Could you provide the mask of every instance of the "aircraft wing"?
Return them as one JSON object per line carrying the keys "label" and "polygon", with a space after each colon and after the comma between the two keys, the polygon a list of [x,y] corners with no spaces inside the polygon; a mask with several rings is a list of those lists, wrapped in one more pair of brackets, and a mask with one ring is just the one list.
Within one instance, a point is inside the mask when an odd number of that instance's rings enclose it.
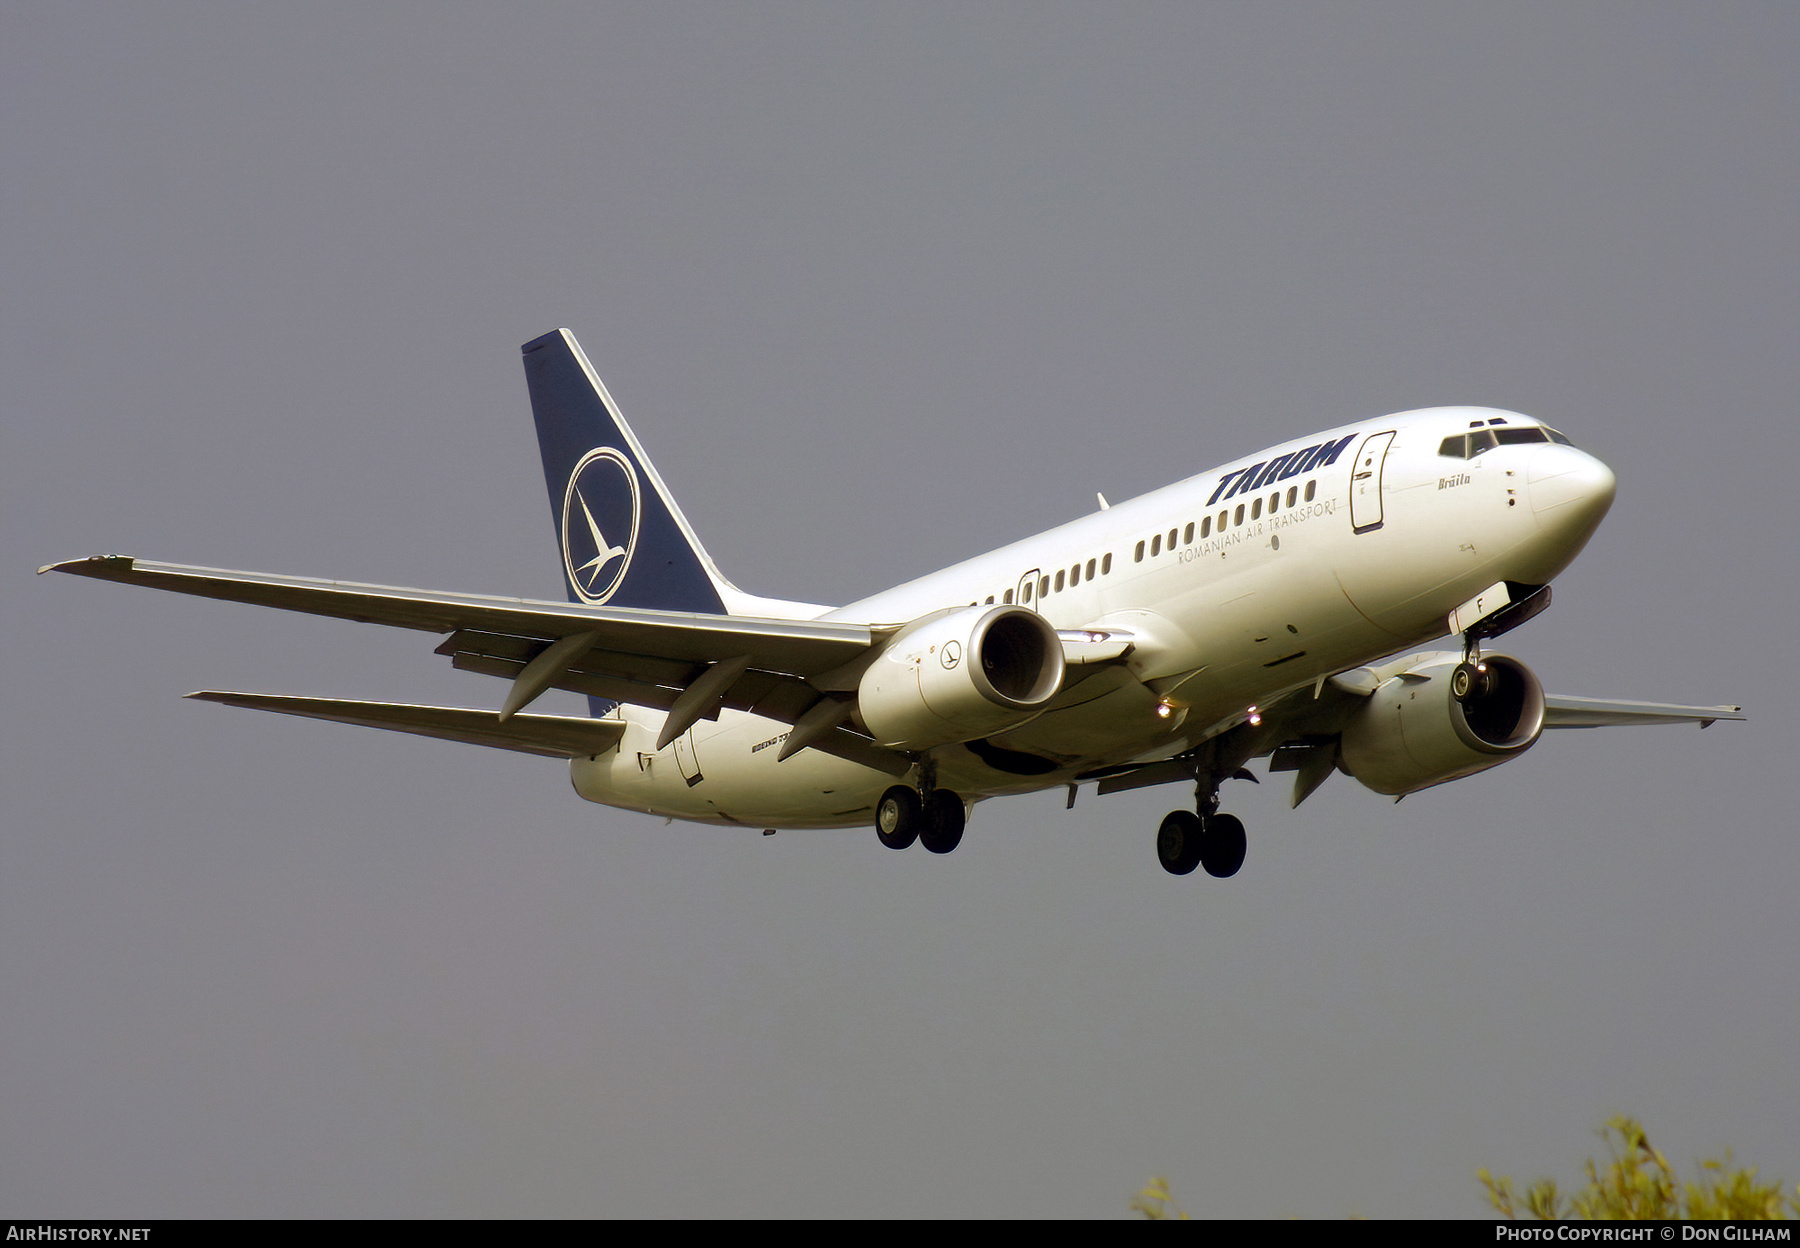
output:
{"label": "aircraft wing", "polygon": [[417,735],[566,759],[594,755],[613,749],[625,731],[624,721],[541,715],[515,715],[501,725],[491,710],[202,690],[186,696],[227,705],[411,733]]}
{"label": "aircraft wing", "polygon": [[[1295,690],[1248,721],[1241,717],[1217,725],[1210,739],[1184,755],[1131,767],[1105,768],[1080,778],[1095,778],[1101,794],[1166,783],[1191,781],[1206,772],[1255,779],[1241,765],[1258,756],[1271,755],[1270,772],[1297,771],[1291,804],[1297,808],[1339,766],[1339,738],[1360,704],[1394,675],[1409,680],[1422,659],[1436,659],[1443,665],[1455,660],[1455,652],[1413,654],[1391,664],[1348,670],[1320,683],[1316,688]],[[1698,723],[1703,729],[1718,720],[1745,721],[1741,706],[1693,706],[1597,699],[1545,694],[1543,728],[1547,730],[1639,725]]]}
{"label": "aircraft wing", "polygon": [[1745,721],[1739,706],[1701,707],[1581,698],[1546,694],[1544,728],[1556,729],[1683,723],[1697,722],[1703,729],[1717,720]]}
{"label": "aircraft wing", "polygon": [[804,676],[822,673],[863,655],[876,639],[876,630],[864,625],[768,619],[591,606],[526,599],[440,593],[406,588],[158,563],[126,556],[110,555],[54,564],[38,569],[319,615],[443,633],[464,629],[546,642],[597,630],[605,649],[695,664],[751,654],[757,668]]}
{"label": "aircraft wing", "polygon": [[[796,726],[794,749],[805,745],[898,775],[909,761],[844,726],[848,703],[808,681],[869,655],[888,630],[853,623],[754,618],[442,593],[406,588],[185,566],[112,555],[54,564],[39,569],[326,616],[450,634],[438,648],[457,668],[509,678],[514,684],[497,717],[482,712],[496,728],[514,722],[523,706],[551,687],[669,712],[659,748],[703,718],[715,719],[721,706],[747,711]],[[449,721],[396,723],[397,714],[330,710],[364,704],[299,701],[280,705],[257,703],[258,708],[330,719],[362,714],[347,721],[447,737]],[[491,735],[480,743],[520,749],[516,738]]]}

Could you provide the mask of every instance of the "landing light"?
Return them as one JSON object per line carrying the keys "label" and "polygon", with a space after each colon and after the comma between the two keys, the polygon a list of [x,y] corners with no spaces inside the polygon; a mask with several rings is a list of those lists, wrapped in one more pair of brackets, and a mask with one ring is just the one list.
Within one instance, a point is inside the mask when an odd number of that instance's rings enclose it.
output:
{"label": "landing light", "polygon": [[1247,710],[1247,722],[1252,726],[1260,726],[1262,720],[1258,706],[1252,705]]}

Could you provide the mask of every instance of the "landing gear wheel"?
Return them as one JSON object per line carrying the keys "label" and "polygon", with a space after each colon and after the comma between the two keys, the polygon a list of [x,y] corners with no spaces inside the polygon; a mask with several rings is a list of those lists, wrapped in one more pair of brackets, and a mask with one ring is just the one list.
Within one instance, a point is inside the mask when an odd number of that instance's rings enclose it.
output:
{"label": "landing gear wheel", "polygon": [[876,829],[878,838],[884,846],[894,849],[906,849],[918,838],[924,820],[919,796],[913,788],[894,785],[883,794],[876,807]]}
{"label": "landing gear wheel", "polygon": [[1158,858],[1165,871],[1177,875],[1190,874],[1201,861],[1202,844],[1204,840],[1204,825],[1197,814],[1184,810],[1176,810],[1165,816],[1159,828],[1157,839]]}
{"label": "landing gear wheel", "polygon": [[1473,699],[1491,693],[1492,676],[1485,666],[1475,661],[1465,661],[1458,664],[1453,671],[1450,686],[1453,698],[1459,703],[1466,704]]}
{"label": "landing gear wheel", "polygon": [[953,792],[946,789],[934,789],[925,801],[923,808],[923,826],[919,833],[920,843],[932,854],[946,854],[957,848],[962,838],[966,820],[966,813],[962,800]]}
{"label": "landing gear wheel", "polygon": [[1206,820],[1200,860],[1208,874],[1216,878],[1226,878],[1235,875],[1242,866],[1246,853],[1246,838],[1244,826],[1236,817],[1226,814],[1215,814]]}

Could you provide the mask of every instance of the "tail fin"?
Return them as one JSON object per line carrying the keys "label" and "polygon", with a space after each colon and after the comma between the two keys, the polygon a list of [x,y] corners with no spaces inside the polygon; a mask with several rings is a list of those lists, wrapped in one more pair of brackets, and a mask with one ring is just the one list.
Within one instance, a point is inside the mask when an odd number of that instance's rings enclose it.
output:
{"label": "tail fin", "polygon": [[572,334],[564,328],[524,344],[522,352],[556,532],[563,559],[569,599],[573,602],[724,615],[724,593],[729,589]]}

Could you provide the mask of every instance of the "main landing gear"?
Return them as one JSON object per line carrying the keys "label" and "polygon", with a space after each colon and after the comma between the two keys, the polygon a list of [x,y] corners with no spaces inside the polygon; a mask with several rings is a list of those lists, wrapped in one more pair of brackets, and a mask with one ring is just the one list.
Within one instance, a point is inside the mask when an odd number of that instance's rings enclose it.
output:
{"label": "main landing gear", "polygon": [[1213,877],[1224,878],[1235,875],[1242,866],[1246,852],[1246,835],[1242,822],[1232,815],[1217,813],[1218,797],[1216,791],[1196,803],[1199,811],[1176,810],[1164,817],[1158,830],[1157,851],[1159,862],[1170,874],[1187,875],[1200,865]]}
{"label": "main landing gear", "polygon": [[922,800],[918,789],[898,785],[886,790],[876,807],[876,831],[881,844],[894,849],[905,849],[917,839],[929,853],[946,854],[957,848],[962,838],[966,817],[962,799],[949,790],[932,788]]}

